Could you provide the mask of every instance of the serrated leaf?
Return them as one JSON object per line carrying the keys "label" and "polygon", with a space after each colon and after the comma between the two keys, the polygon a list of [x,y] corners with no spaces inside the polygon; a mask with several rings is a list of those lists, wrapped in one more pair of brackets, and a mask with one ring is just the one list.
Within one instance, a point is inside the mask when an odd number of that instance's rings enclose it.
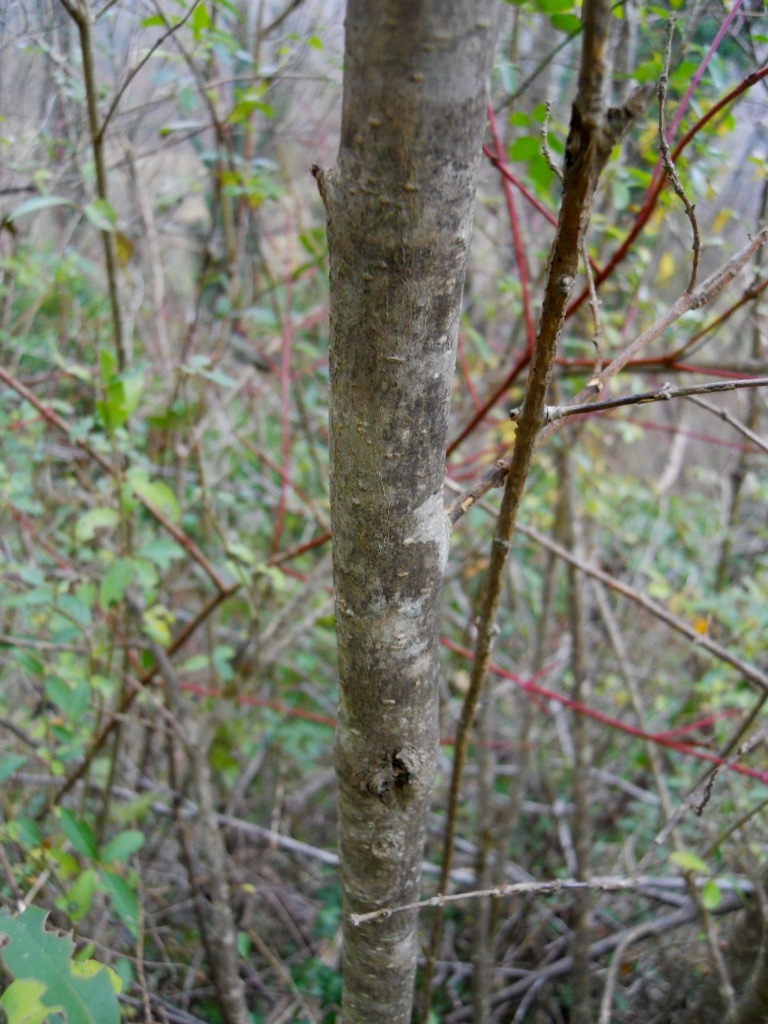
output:
{"label": "serrated leaf", "polygon": [[63,206],[69,206],[71,207],[75,205],[72,201],[63,197],[50,195],[40,195],[28,199],[8,215],[7,220],[12,221],[24,215],[46,209]]}
{"label": "serrated leaf", "polygon": [[93,832],[87,823],[76,818],[72,811],[66,808],[62,808],[59,813],[62,829],[75,850],[80,854],[91,859],[96,859],[97,847]]}
{"label": "serrated leaf", "polygon": [[670,860],[686,871],[693,871],[703,873],[709,873],[709,869],[706,863],[699,857],[695,854],[687,851],[679,851],[670,854]]}
{"label": "serrated leaf", "polygon": [[[107,973],[114,992],[118,995],[122,990],[123,986],[121,978],[112,968],[107,965],[103,965],[93,959],[89,958],[82,960],[73,960],[72,965],[72,970],[75,975],[79,977],[87,978],[91,977],[101,970]],[[87,948],[92,952],[93,950],[93,944],[89,944]]]}
{"label": "serrated leaf", "polygon": [[44,980],[46,987],[44,992],[37,990],[39,1000],[47,1009],[47,1013],[62,1012],[70,1024],[120,1024],[119,1004],[108,972],[101,969],[89,977],[73,973],[71,957],[73,944],[69,936],[59,936],[44,929],[46,913],[33,905],[14,918],[6,908],[0,909],[0,933],[7,935],[11,942],[1,950],[2,958],[8,970],[19,980]]}
{"label": "serrated leaf", "polygon": [[46,984],[34,978],[27,978],[12,982],[0,998],[0,1006],[3,1010],[8,1024],[42,1024],[50,1012],[64,1010],[61,1006],[47,1006],[40,1000],[47,988]]}
{"label": "serrated leaf", "polygon": [[135,575],[135,562],[130,559],[118,559],[110,568],[102,579],[99,592],[99,603],[102,609],[106,610],[113,604],[119,603],[123,598],[126,590],[133,580]]}
{"label": "serrated leaf", "polygon": [[101,507],[90,510],[80,517],[75,526],[75,538],[81,542],[91,541],[99,529],[111,529],[119,523],[119,515],[115,509]]}
{"label": "serrated leaf", "polygon": [[137,829],[129,829],[121,832],[110,840],[101,851],[100,860],[103,864],[122,862],[127,862],[132,855],[145,844],[145,835]]}

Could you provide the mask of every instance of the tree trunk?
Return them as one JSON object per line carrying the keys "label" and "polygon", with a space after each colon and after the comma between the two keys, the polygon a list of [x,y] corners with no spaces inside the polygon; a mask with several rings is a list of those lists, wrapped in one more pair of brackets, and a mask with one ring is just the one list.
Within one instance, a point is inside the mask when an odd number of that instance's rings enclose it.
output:
{"label": "tree trunk", "polygon": [[437,695],[439,599],[448,552],[449,530],[443,511],[444,450],[464,275],[498,15],[496,0],[350,0],[347,11],[342,129],[336,168],[327,172],[313,168],[325,204],[330,256],[331,299],[330,366],[331,495],[340,685],[336,756],[340,809],[340,841],[344,910],[344,1024],[405,1024],[410,1018],[417,953],[416,914],[405,914],[355,927],[347,915],[405,903],[418,898],[426,814],[435,770],[438,735]]}

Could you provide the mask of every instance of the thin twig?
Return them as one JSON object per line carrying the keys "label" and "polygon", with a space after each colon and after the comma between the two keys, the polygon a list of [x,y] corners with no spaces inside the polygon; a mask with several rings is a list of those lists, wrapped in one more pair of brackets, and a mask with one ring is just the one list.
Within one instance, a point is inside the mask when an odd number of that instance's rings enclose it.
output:
{"label": "thin twig", "polygon": [[695,397],[689,396],[691,401],[726,422],[763,451],[768,453],[768,444],[746,425],[731,415],[728,411],[720,409],[716,406],[699,398]]}
{"label": "thin twig", "polygon": [[[672,307],[652,324],[590,382],[574,400],[574,407],[593,393],[597,380],[605,383],[615,376],[645,348],[685,313],[706,304],[718,295],[740,271],[768,238],[768,227],[764,227],[740,250],[692,292],[686,292],[678,298]],[[448,519],[452,526],[488,491],[503,484],[513,463],[513,457],[507,457],[496,462],[483,478],[457,498],[445,511]],[[556,422],[545,423],[535,444],[540,445],[558,426]],[[587,409],[598,408],[598,403],[587,403]]]}
{"label": "thin twig", "polygon": [[[596,275],[596,282],[598,286],[612,274],[618,264],[623,261],[638,236],[653,213],[664,185],[664,178],[659,178],[655,185],[650,185],[644,203],[631,229],[619,247]],[[683,136],[671,154],[674,161],[691,141],[704,127],[716,115],[759,81],[768,75],[768,65],[746,76],[741,83],[732,89],[711,107]],[[588,293],[585,288],[572,303],[568,311],[569,318],[587,297]]]}
{"label": "thin twig", "polygon": [[[569,955],[531,971],[527,975],[495,993],[491,1001],[494,1006],[524,995],[531,987],[569,974],[573,968],[573,958]],[[652,922],[653,927],[649,930],[649,934],[656,935],[681,927],[696,920],[698,916],[698,909],[690,900],[683,907]],[[590,947],[590,958],[597,959],[612,951],[621,944],[627,932],[623,931],[593,942]],[[713,912],[718,916],[739,911],[744,908],[743,896],[734,895],[723,898]],[[471,1007],[462,1007],[444,1017],[444,1024],[458,1024],[471,1019]]]}
{"label": "thin twig", "polygon": [[[82,60],[82,68],[91,145],[96,175],[96,190],[98,198],[104,203],[109,203],[109,192],[102,132],[100,124],[93,38],[93,16],[86,0],[59,0],[75,24],[79,37]],[[117,248],[114,231],[101,229],[103,245],[107,286],[110,304],[117,362],[119,370],[125,370],[127,363],[126,341],[119,290]]]}
{"label": "thin twig", "polygon": [[[584,415],[624,406],[647,404],[659,401],[666,401],[676,398],[689,398],[729,422],[738,429],[742,426],[715,407],[691,396],[767,386],[768,377],[760,377],[674,388],[666,383],[658,390],[596,402],[564,406],[547,406],[544,410],[544,423],[549,424],[573,415]],[[768,450],[764,441],[745,427],[740,431],[761,448]],[[515,422],[520,414],[520,408],[510,409],[510,418]]]}
{"label": "thin twig", "polygon": [[[565,157],[565,180],[557,232],[551,251],[538,332],[530,363],[525,401],[518,425],[513,456],[492,541],[490,562],[484,582],[478,626],[478,634],[470,684],[463,704],[457,733],[442,848],[441,890],[446,888],[450,871],[464,769],[472,723],[484,686],[491,654],[507,557],[541,425],[547,390],[569,300],[578,269],[580,243],[587,228],[600,174],[612,151],[634,114],[633,103],[608,114],[603,101],[603,87],[607,70],[604,52],[611,5],[605,0],[586,0],[583,7],[582,49],[577,96],[574,101]],[[425,976],[425,1003],[422,1020],[428,1019],[431,984],[442,925],[442,915],[436,915],[430,943]]]}
{"label": "thin twig", "polygon": [[756,666],[736,655],[709,637],[698,633],[693,625],[667,611],[664,607],[642,593],[575,555],[559,544],[530,527],[518,523],[516,529],[520,532],[586,574],[626,597],[693,643],[696,648],[706,651],[718,660],[730,665],[759,690],[768,693],[768,675]]}
{"label": "thin twig", "polygon": [[602,367],[602,356],[604,335],[599,310],[600,304],[596,288],[586,240],[582,238],[581,249],[581,259],[588,285],[590,309],[592,314],[594,330],[592,340],[595,351],[592,378],[586,388],[594,388],[594,393],[598,394],[603,388],[603,383],[599,379],[599,374]]}
{"label": "thin twig", "polygon": [[[624,878],[598,876],[581,881],[573,878],[513,883],[448,895],[442,894],[412,903],[391,907],[386,907],[366,913],[348,915],[352,924],[358,926],[400,914],[433,907],[444,907],[478,899],[491,898],[496,899],[522,895],[549,895],[563,892],[580,891],[610,892],[627,891],[640,891],[656,885],[656,878],[644,875]],[[711,878],[702,876],[696,880],[699,887],[705,885]]]}
{"label": "thin twig", "polygon": [[542,126],[540,131],[541,143],[541,151],[550,169],[562,184],[563,178],[563,173],[561,169],[554,159],[550,150],[548,140],[549,122],[552,109],[552,102],[548,100],[545,104],[545,114]]}
{"label": "thin twig", "polygon": [[663,67],[659,80],[657,90],[659,111],[658,116],[660,149],[664,168],[675,192],[682,201],[692,228],[693,236],[693,257],[691,273],[687,291],[691,291],[695,286],[697,280],[701,249],[701,238],[693,204],[689,200],[677,173],[670,151],[667,137],[665,119],[665,104],[673,38],[676,21],[674,17],[670,17],[667,24],[667,35]]}
{"label": "thin twig", "polygon": [[103,140],[107,128],[125,92],[138,73],[142,70],[151,58],[170,36],[184,25],[199,5],[202,0],[194,0],[188,10],[180,20],[169,27],[152,45],[137,64],[128,72],[123,82],[117,89],[108,109],[102,120],[98,133],[99,142]]}

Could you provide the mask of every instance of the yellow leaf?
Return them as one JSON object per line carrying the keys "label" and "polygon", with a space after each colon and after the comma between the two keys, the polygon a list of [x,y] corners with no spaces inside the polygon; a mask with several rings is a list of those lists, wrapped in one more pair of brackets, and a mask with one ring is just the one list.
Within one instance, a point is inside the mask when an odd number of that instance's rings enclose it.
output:
{"label": "yellow leaf", "polygon": [[657,281],[662,285],[666,284],[675,273],[676,265],[674,257],[670,253],[665,252],[659,261],[657,275]]}
{"label": "yellow leaf", "polygon": [[121,268],[124,268],[129,262],[133,255],[134,249],[133,242],[128,236],[118,230],[116,233],[116,249],[118,262]]}

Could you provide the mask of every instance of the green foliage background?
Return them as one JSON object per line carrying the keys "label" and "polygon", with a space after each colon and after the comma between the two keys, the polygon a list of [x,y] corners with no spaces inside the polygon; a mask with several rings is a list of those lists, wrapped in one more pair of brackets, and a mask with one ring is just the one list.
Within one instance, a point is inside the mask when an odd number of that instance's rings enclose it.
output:
{"label": "green foliage background", "polygon": [[[334,631],[328,536],[326,253],[321,209],[307,165],[333,162],[341,76],[339,11],[331,4],[260,5],[213,0],[138,5],[105,3],[95,14],[94,41],[100,116],[115,108],[104,138],[111,199],[98,195],[77,34],[59,3],[35,0],[34,11],[10,2],[0,28],[10,70],[1,73],[0,170],[0,749],[3,933],[12,935],[8,909],[23,900],[50,911],[50,922],[75,934],[76,960],[109,963],[121,980],[124,1013],[134,1014],[148,995],[196,1020],[219,1020],[192,903],[206,903],[206,865],[194,842],[198,814],[190,764],[207,757],[226,845],[239,952],[254,1020],[334,1021],[339,1002],[332,737],[335,696]],[[726,425],[682,405],[583,421],[541,449],[527,497],[525,524],[563,540],[563,515],[576,515],[584,555],[747,660],[764,664],[768,584],[765,455]],[[478,803],[479,773],[468,778],[460,858],[469,869],[483,845],[495,851],[499,882],[520,870],[542,880],[570,874],[565,825],[574,778],[567,738],[571,713],[512,684],[510,673],[570,694],[568,573],[541,546],[519,536],[509,572],[508,609],[497,642],[493,718],[477,741],[493,750],[491,797]],[[704,814],[680,820],[676,861],[656,839],[667,815],[646,744],[605,722],[589,725],[594,813],[590,857],[595,875],[631,872],[639,865],[666,878],[692,872],[722,884],[759,877],[764,863],[766,767],[762,740],[738,756],[751,775],[720,771]],[[616,721],[692,742],[691,752],[658,748],[671,806],[682,804],[707,767],[692,754],[725,750],[737,724],[756,708],[757,697],[730,667],[707,657],[628,602],[609,597],[644,703],[632,699],[594,598],[589,605],[587,706]],[[504,128],[508,167],[553,214],[559,185],[540,146],[543,124],[553,159],[561,158],[577,59],[578,9],[568,0],[540,0],[506,7],[491,99]],[[456,434],[506,376],[524,346],[523,292],[498,175],[489,163],[483,170],[455,389]],[[765,162],[751,142],[764,130],[764,111],[732,105],[699,131],[677,166],[699,207],[707,271],[720,264],[765,215]],[[766,352],[762,259],[714,309],[692,313],[620,382],[620,391],[642,390],[675,374],[756,372]],[[673,194],[664,192],[642,235],[600,291],[605,352],[615,351],[665,308],[688,279],[689,227]],[[497,499],[492,493],[455,529],[444,614],[443,732],[447,763],[466,677],[476,606]],[[647,113],[607,168],[590,235],[590,255],[603,265],[637,218],[658,157],[654,113]],[[643,1003],[701,990],[708,954],[694,927],[673,948],[639,952],[616,1005],[627,1022]],[[569,900],[512,906],[497,935],[498,988],[515,962],[531,970],[568,930]],[[681,132],[762,61],[768,41],[748,18],[714,52],[683,118]],[[708,53],[723,14],[716,6],[671,4],[681,19],[667,101],[673,113]],[[469,487],[513,442],[504,398],[448,459],[449,480]],[[666,7],[616,5],[636,31],[633,67],[616,69],[616,87],[659,78]],[[472,907],[450,913],[450,947],[438,1004],[440,1020],[466,1019]],[[555,387],[561,401],[578,392],[591,370],[593,327],[583,309],[568,322]],[[552,234],[543,217],[520,206],[534,308]],[[122,365],[105,278],[103,232],[115,247],[128,362]],[[609,931],[647,919],[654,907],[645,896],[624,894],[601,903]],[[764,437],[764,399],[752,393],[727,407]],[[570,459],[577,509],[565,514],[562,504],[564,457]],[[432,857],[438,849],[446,771],[437,786]],[[566,982],[540,998],[544,1008],[568,1004]],[[720,890],[709,884],[704,900],[717,910]],[[5,974],[24,980],[4,950]]]}

